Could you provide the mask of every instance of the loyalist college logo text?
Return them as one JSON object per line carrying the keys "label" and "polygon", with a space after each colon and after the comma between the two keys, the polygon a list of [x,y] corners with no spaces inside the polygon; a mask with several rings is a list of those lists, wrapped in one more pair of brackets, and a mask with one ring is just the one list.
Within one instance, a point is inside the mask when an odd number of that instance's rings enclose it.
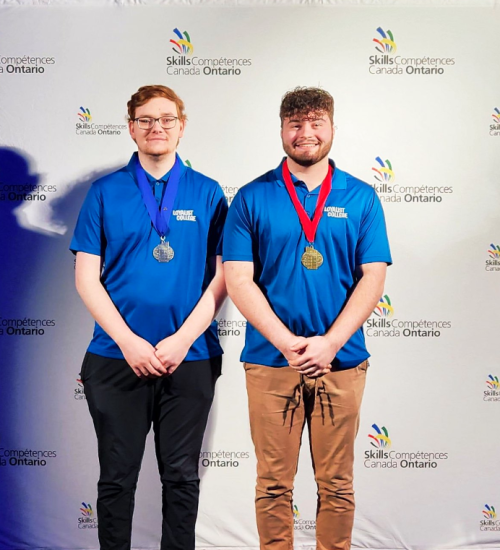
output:
{"label": "loyalist college logo text", "polygon": [[384,31],[380,26],[376,30],[378,36],[372,39],[375,44],[375,49],[377,54],[369,56],[369,70],[370,74],[413,75],[440,75],[444,74],[446,68],[455,64],[455,59],[447,57],[431,57],[427,56],[411,57],[404,57],[396,55],[397,49],[397,45],[393,34],[391,30]]}
{"label": "loyalist college logo text", "polygon": [[410,203],[439,203],[448,195],[453,193],[453,186],[431,186],[427,185],[413,186],[408,186],[395,182],[396,176],[393,164],[389,159],[382,160],[380,156],[375,157],[375,164],[371,169],[375,181],[372,185],[382,202],[399,203],[403,202]]}
{"label": "loyalist college logo text", "polygon": [[364,451],[364,464],[365,468],[377,468],[382,469],[386,468],[395,469],[399,468],[408,469],[433,469],[437,468],[441,461],[448,459],[448,453],[442,452],[404,452],[391,450],[392,442],[390,438],[388,429],[384,426],[380,427],[376,424],[372,425],[373,432],[368,434],[371,448]]}
{"label": "loyalist college logo text", "polygon": [[395,317],[395,310],[388,295],[384,295],[380,300],[373,312],[372,316],[366,321],[365,330],[367,337],[397,337],[438,338],[442,336],[442,331],[451,328],[451,321],[437,320],[439,321],[421,319],[415,320],[402,319]]}
{"label": "loyalist college logo text", "polygon": [[175,37],[170,40],[174,54],[166,57],[166,71],[168,75],[197,76],[240,76],[244,70],[252,65],[252,60],[248,58],[230,58],[222,56],[214,58],[205,57],[201,57],[194,55],[194,47],[190,35],[187,31],[181,32],[176,27],[173,31]]}

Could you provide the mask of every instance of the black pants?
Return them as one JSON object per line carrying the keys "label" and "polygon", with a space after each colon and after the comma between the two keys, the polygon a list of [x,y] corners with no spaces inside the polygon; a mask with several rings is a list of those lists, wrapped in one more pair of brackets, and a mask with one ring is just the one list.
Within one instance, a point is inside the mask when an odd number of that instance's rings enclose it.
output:
{"label": "black pants", "polygon": [[97,506],[99,542],[101,550],[130,550],[135,490],[145,447],[146,438],[152,423],[155,436],[155,446],[162,486],[162,506],[163,516],[161,550],[195,550],[194,531],[198,508],[199,492],[198,461],[209,412],[213,400],[215,383],[221,372],[221,357],[200,361],[183,362],[169,377],[150,379],[138,378],[125,361],[87,353],[83,362],[81,375],[87,400],[97,435],[100,467]]}

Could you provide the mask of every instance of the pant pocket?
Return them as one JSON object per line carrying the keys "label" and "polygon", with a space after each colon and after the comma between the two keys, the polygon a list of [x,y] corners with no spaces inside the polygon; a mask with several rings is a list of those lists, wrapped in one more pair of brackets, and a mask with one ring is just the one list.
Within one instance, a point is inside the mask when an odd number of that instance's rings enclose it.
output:
{"label": "pant pocket", "polygon": [[366,372],[369,366],[369,361],[367,360],[365,360],[356,367],[359,370],[363,372]]}
{"label": "pant pocket", "polygon": [[80,375],[80,380],[81,380],[83,384],[87,378],[87,372],[88,368],[89,356],[88,352],[87,352],[84,357],[81,368]]}

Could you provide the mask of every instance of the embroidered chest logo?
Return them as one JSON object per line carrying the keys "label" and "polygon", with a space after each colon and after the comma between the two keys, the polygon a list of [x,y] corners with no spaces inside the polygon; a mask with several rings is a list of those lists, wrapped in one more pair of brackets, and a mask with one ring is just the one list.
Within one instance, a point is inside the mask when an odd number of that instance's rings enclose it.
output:
{"label": "embroidered chest logo", "polygon": [[346,212],[344,207],[341,207],[329,206],[324,208],[324,212],[327,213],[328,218],[329,217],[340,218],[348,218],[348,213]]}
{"label": "embroidered chest logo", "polygon": [[195,222],[197,221],[196,216],[195,214],[194,216],[194,210],[173,210],[172,214],[175,216],[177,221],[190,221]]}

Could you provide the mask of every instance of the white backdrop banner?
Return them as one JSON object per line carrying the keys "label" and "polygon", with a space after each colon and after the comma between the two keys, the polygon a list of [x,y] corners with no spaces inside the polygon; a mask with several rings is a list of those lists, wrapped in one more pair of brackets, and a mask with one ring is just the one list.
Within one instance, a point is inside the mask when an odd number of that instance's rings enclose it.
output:
{"label": "white backdrop banner", "polygon": [[[295,86],[322,86],[334,95],[336,135],[332,155],[339,167],[375,186],[385,208],[394,260],[383,297],[364,328],[372,357],[356,450],[355,479],[357,506],[353,546],[381,550],[500,549],[500,364],[498,346],[500,327],[500,70],[500,11],[498,3],[439,2],[367,5],[360,1],[325,5],[200,3],[188,6],[151,2],[147,5],[57,3],[41,6],[0,5],[0,194],[2,268],[0,272],[0,497],[0,550],[97,549],[96,484],[98,473],[96,441],[78,373],[92,330],[92,321],[73,287],[74,260],[67,248],[80,206],[92,180],[125,164],[134,148],[126,126],[126,102],[140,85],[161,83],[172,87],[185,101],[189,121],[178,152],[193,167],[219,181],[230,202],[241,186],[278,164],[282,157],[278,113],[281,96]],[[202,491],[197,532],[198,548],[250,549],[258,547],[253,503],[256,463],[249,432],[244,375],[240,360],[246,322],[228,301],[217,320],[225,353],[223,368],[200,459]],[[161,522],[160,483],[150,440],[137,492],[133,548],[158,548]],[[316,492],[305,434],[294,496],[296,548],[314,548]]]}

